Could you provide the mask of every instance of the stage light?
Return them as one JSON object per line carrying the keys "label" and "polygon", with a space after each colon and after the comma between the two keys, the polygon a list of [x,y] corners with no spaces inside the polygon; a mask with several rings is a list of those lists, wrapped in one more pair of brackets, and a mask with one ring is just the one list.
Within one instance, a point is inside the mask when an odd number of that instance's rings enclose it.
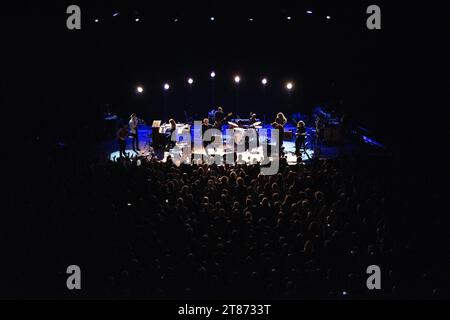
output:
{"label": "stage light", "polygon": [[211,21],[215,21],[215,17],[211,17],[210,19]]}
{"label": "stage light", "polygon": [[235,83],[239,84],[241,80],[240,77],[241,76],[236,76],[234,79]]}
{"label": "stage light", "polygon": [[326,16],[326,19],[329,20],[331,19],[331,16],[327,15],[329,16]]}
{"label": "stage light", "polygon": [[188,84],[191,85],[194,83],[194,80],[191,78],[188,79]]}
{"label": "stage light", "polygon": [[177,18],[176,18],[172,21],[177,22],[180,20]]}
{"label": "stage light", "polygon": [[135,22],[139,22],[140,20],[141,19],[137,18],[136,17]]}
{"label": "stage light", "polygon": [[143,87],[139,86],[136,88],[137,93],[141,93],[140,94],[144,92],[144,91]]}
{"label": "stage light", "polygon": [[264,86],[267,85],[268,82],[267,78],[263,78],[262,81],[262,83]]}
{"label": "stage light", "polygon": [[292,18],[293,17],[289,16],[288,15],[287,20],[291,20]]}
{"label": "stage light", "polygon": [[286,85],[286,87],[290,92],[293,88],[293,83],[292,82],[288,82]]}
{"label": "stage light", "polygon": [[253,18],[249,18],[249,21],[252,22],[255,20]]}
{"label": "stage light", "polygon": [[94,22],[97,23],[99,22],[99,19],[95,19]]}
{"label": "stage light", "polygon": [[215,78],[216,77],[216,73],[214,72],[215,71],[211,72],[210,76],[212,77],[210,78]]}
{"label": "stage light", "polygon": [[113,17],[116,17],[120,14],[117,12],[113,14]]}
{"label": "stage light", "polygon": [[165,84],[164,85],[164,90],[167,91],[170,89],[170,85],[167,83]]}
{"label": "stage light", "polygon": [[314,13],[310,10],[307,10],[306,12],[307,14],[311,14]]}

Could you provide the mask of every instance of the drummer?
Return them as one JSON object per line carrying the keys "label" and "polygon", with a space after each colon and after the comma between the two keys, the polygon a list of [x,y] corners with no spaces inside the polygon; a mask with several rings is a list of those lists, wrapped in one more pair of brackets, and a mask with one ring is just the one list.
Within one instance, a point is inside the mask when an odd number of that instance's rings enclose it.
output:
{"label": "drummer", "polygon": [[250,117],[249,121],[251,125],[252,125],[257,122],[256,113],[250,112]]}
{"label": "drummer", "polygon": [[166,135],[166,149],[169,150],[175,147],[176,143],[177,142],[172,141],[172,134],[176,131],[177,125],[175,119],[170,119],[167,125],[166,126],[165,137]]}
{"label": "drummer", "polygon": [[258,129],[262,128],[261,124],[262,124],[257,118],[257,114],[253,112],[250,112],[250,128],[256,129],[256,132],[257,146],[259,146],[259,131]]}

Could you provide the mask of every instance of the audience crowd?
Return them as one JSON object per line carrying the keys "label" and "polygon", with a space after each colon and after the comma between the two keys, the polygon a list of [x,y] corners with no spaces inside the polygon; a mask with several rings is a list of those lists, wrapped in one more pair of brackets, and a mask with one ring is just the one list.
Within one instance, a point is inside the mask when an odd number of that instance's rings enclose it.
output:
{"label": "audience crowd", "polygon": [[[138,159],[57,161],[46,164],[51,170],[37,178],[49,191],[49,199],[30,199],[24,203],[32,214],[41,247],[39,252],[48,265],[36,266],[45,270],[40,282],[47,284],[49,292],[56,295],[71,295],[65,287],[66,267],[73,264],[81,266],[83,274],[83,293],[89,297],[150,298],[265,298],[276,299],[315,298],[388,298],[439,297],[448,295],[448,256],[441,251],[441,221],[432,204],[433,190],[418,190],[413,186],[399,185],[393,177],[389,162],[384,159],[341,159],[316,160],[291,166],[282,161],[279,173],[272,176],[261,175],[258,164],[230,166],[202,165],[175,165],[170,161]],[[366,281],[369,276],[366,271],[371,264],[381,267],[381,290],[367,290]],[[414,212],[424,209],[419,216]]]}

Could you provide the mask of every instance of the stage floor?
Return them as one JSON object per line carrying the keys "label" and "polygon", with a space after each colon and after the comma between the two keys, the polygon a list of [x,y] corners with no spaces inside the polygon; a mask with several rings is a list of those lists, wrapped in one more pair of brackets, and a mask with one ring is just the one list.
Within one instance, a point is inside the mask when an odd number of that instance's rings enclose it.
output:
{"label": "stage floor", "polygon": [[[263,157],[263,149],[261,146],[257,148],[250,151],[242,152],[236,152],[236,157],[242,161],[246,163],[251,163],[255,161],[261,161]],[[296,164],[298,160],[295,154],[295,143],[290,141],[284,141],[285,154],[289,164]],[[151,152],[150,145],[146,143],[146,146],[142,148],[140,152],[136,152],[132,150],[126,150],[126,152],[130,157],[133,156],[147,157],[151,156]],[[164,162],[167,161],[168,156],[174,157],[167,151],[161,152],[155,151],[156,157]],[[305,154],[304,152],[302,156],[302,160],[305,161],[312,159],[314,156],[314,150],[307,148]],[[203,148],[201,149],[193,149],[192,153],[204,155],[203,156],[206,162],[208,156]],[[216,154],[222,156],[226,153],[223,150],[219,148],[216,153],[212,150],[209,151],[209,156],[212,156]],[[113,160],[119,158],[119,151],[115,151],[110,154],[110,159]],[[272,161],[271,157],[268,158]]]}
{"label": "stage floor", "polygon": [[[308,127],[307,130],[308,137],[306,145],[306,152],[302,156],[302,161],[307,161],[312,158],[327,159],[353,154],[361,152],[365,148],[374,151],[373,143],[372,145],[364,139],[358,142],[353,139],[346,138],[342,143],[338,144],[330,145],[322,143],[316,143],[315,138],[315,131],[313,127]],[[149,156],[153,148],[151,148],[152,143],[151,136],[151,128],[146,126],[141,126],[139,132],[139,139],[141,152],[137,153],[130,149],[131,145],[131,139],[127,139],[127,153],[131,156]],[[111,139],[103,142],[100,149],[108,155],[111,160],[117,159],[119,156],[118,146],[115,139]],[[293,164],[297,163],[297,158],[295,154],[295,140],[284,140],[283,144],[287,160],[289,164]],[[250,152],[237,153],[237,157],[241,156],[246,163],[250,163],[262,156],[262,146],[257,149]],[[161,150],[157,150],[154,152],[159,160],[166,161],[169,153]],[[295,127],[287,125],[286,130],[295,132]],[[204,150],[192,150],[196,153],[201,154],[205,154]],[[218,150],[219,155],[222,151]]]}
{"label": "stage floor", "polygon": [[[170,154],[168,151],[153,150],[152,145],[151,132],[152,134],[151,128],[146,126],[141,126],[139,132],[140,152],[136,152],[127,148],[126,153],[130,156],[139,156],[144,157],[151,156],[152,150],[157,158],[165,162]],[[236,152],[236,157],[246,163],[251,163],[255,161],[261,161],[263,154],[263,148],[260,146],[250,151],[242,152]],[[289,164],[296,164],[298,160],[295,154],[295,141],[284,140],[283,144],[285,155]],[[313,158],[315,153],[313,149],[311,136],[315,135],[312,128],[308,128],[307,132],[309,137],[306,144],[306,149],[302,156],[302,160],[306,161]],[[208,152],[210,156],[217,154],[223,156],[225,153],[223,148],[219,147],[215,152],[211,148]],[[205,160],[208,158],[204,148],[198,149],[193,148],[192,153],[203,155]],[[119,158],[119,151],[115,150],[110,153],[110,159],[113,160]],[[286,127],[286,130],[295,131],[295,127]],[[127,146],[131,146],[131,139],[127,139]],[[191,130],[191,135],[195,134]],[[224,134],[226,129],[223,130]],[[268,128],[271,126],[265,126]]]}

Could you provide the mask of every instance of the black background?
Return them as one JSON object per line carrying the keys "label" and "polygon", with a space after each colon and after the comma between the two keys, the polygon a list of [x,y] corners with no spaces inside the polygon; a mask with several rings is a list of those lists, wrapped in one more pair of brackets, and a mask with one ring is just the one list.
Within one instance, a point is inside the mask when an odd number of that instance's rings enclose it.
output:
{"label": "black background", "polygon": [[[366,28],[366,9],[372,2],[315,3],[306,1],[254,2],[235,1],[181,2],[165,2],[113,1],[77,3],[82,7],[82,31],[69,31],[66,27],[68,1],[23,1],[15,4],[13,9],[3,8],[4,58],[6,76],[2,76],[2,98],[5,111],[20,112],[22,132],[34,136],[50,134],[56,139],[70,139],[80,134],[107,105],[123,118],[136,111],[147,120],[161,117],[163,83],[167,81],[173,86],[166,102],[170,115],[178,118],[186,108],[188,93],[186,78],[191,75],[195,79],[193,105],[200,119],[212,108],[211,104],[209,72],[214,69],[218,75],[216,82],[216,103],[234,111],[235,99],[233,75],[239,73],[243,80],[240,87],[240,113],[245,117],[249,111],[257,111],[271,118],[277,111],[309,113],[315,105],[343,101],[346,112],[364,124],[385,142],[409,148],[422,137],[427,145],[442,134],[442,118],[445,102],[437,97],[443,87],[438,85],[439,73],[445,74],[440,58],[444,57],[444,24],[439,7],[408,2],[394,4],[378,3],[382,8],[382,30],[371,31]],[[295,82],[295,89],[290,102],[283,86],[289,79]],[[262,93],[260,78],[267,76],[270,82],[265,97]],[[141,83],[146,89],[145,96],[137,96],[134,89]],[[304,11],[310,7],[314,10],[314,16],[307,16]],[[114,11],[121,12],[117,18],[111,17]],[[214,24],[209,21],[210,15],[216,17]],[[133,22],[135,15],[142,20],[138,23]],[[176,17],[180,19],[179,24],[171,21]],[[333,17],[329,22],[325,18],[327,14]],[[96,18],[100,19],[99,25],[92,22]],[[293,17],[292,21],[285,20],[288,15]],[[253,23],[248,22],[249,17],[256,19]]]}

